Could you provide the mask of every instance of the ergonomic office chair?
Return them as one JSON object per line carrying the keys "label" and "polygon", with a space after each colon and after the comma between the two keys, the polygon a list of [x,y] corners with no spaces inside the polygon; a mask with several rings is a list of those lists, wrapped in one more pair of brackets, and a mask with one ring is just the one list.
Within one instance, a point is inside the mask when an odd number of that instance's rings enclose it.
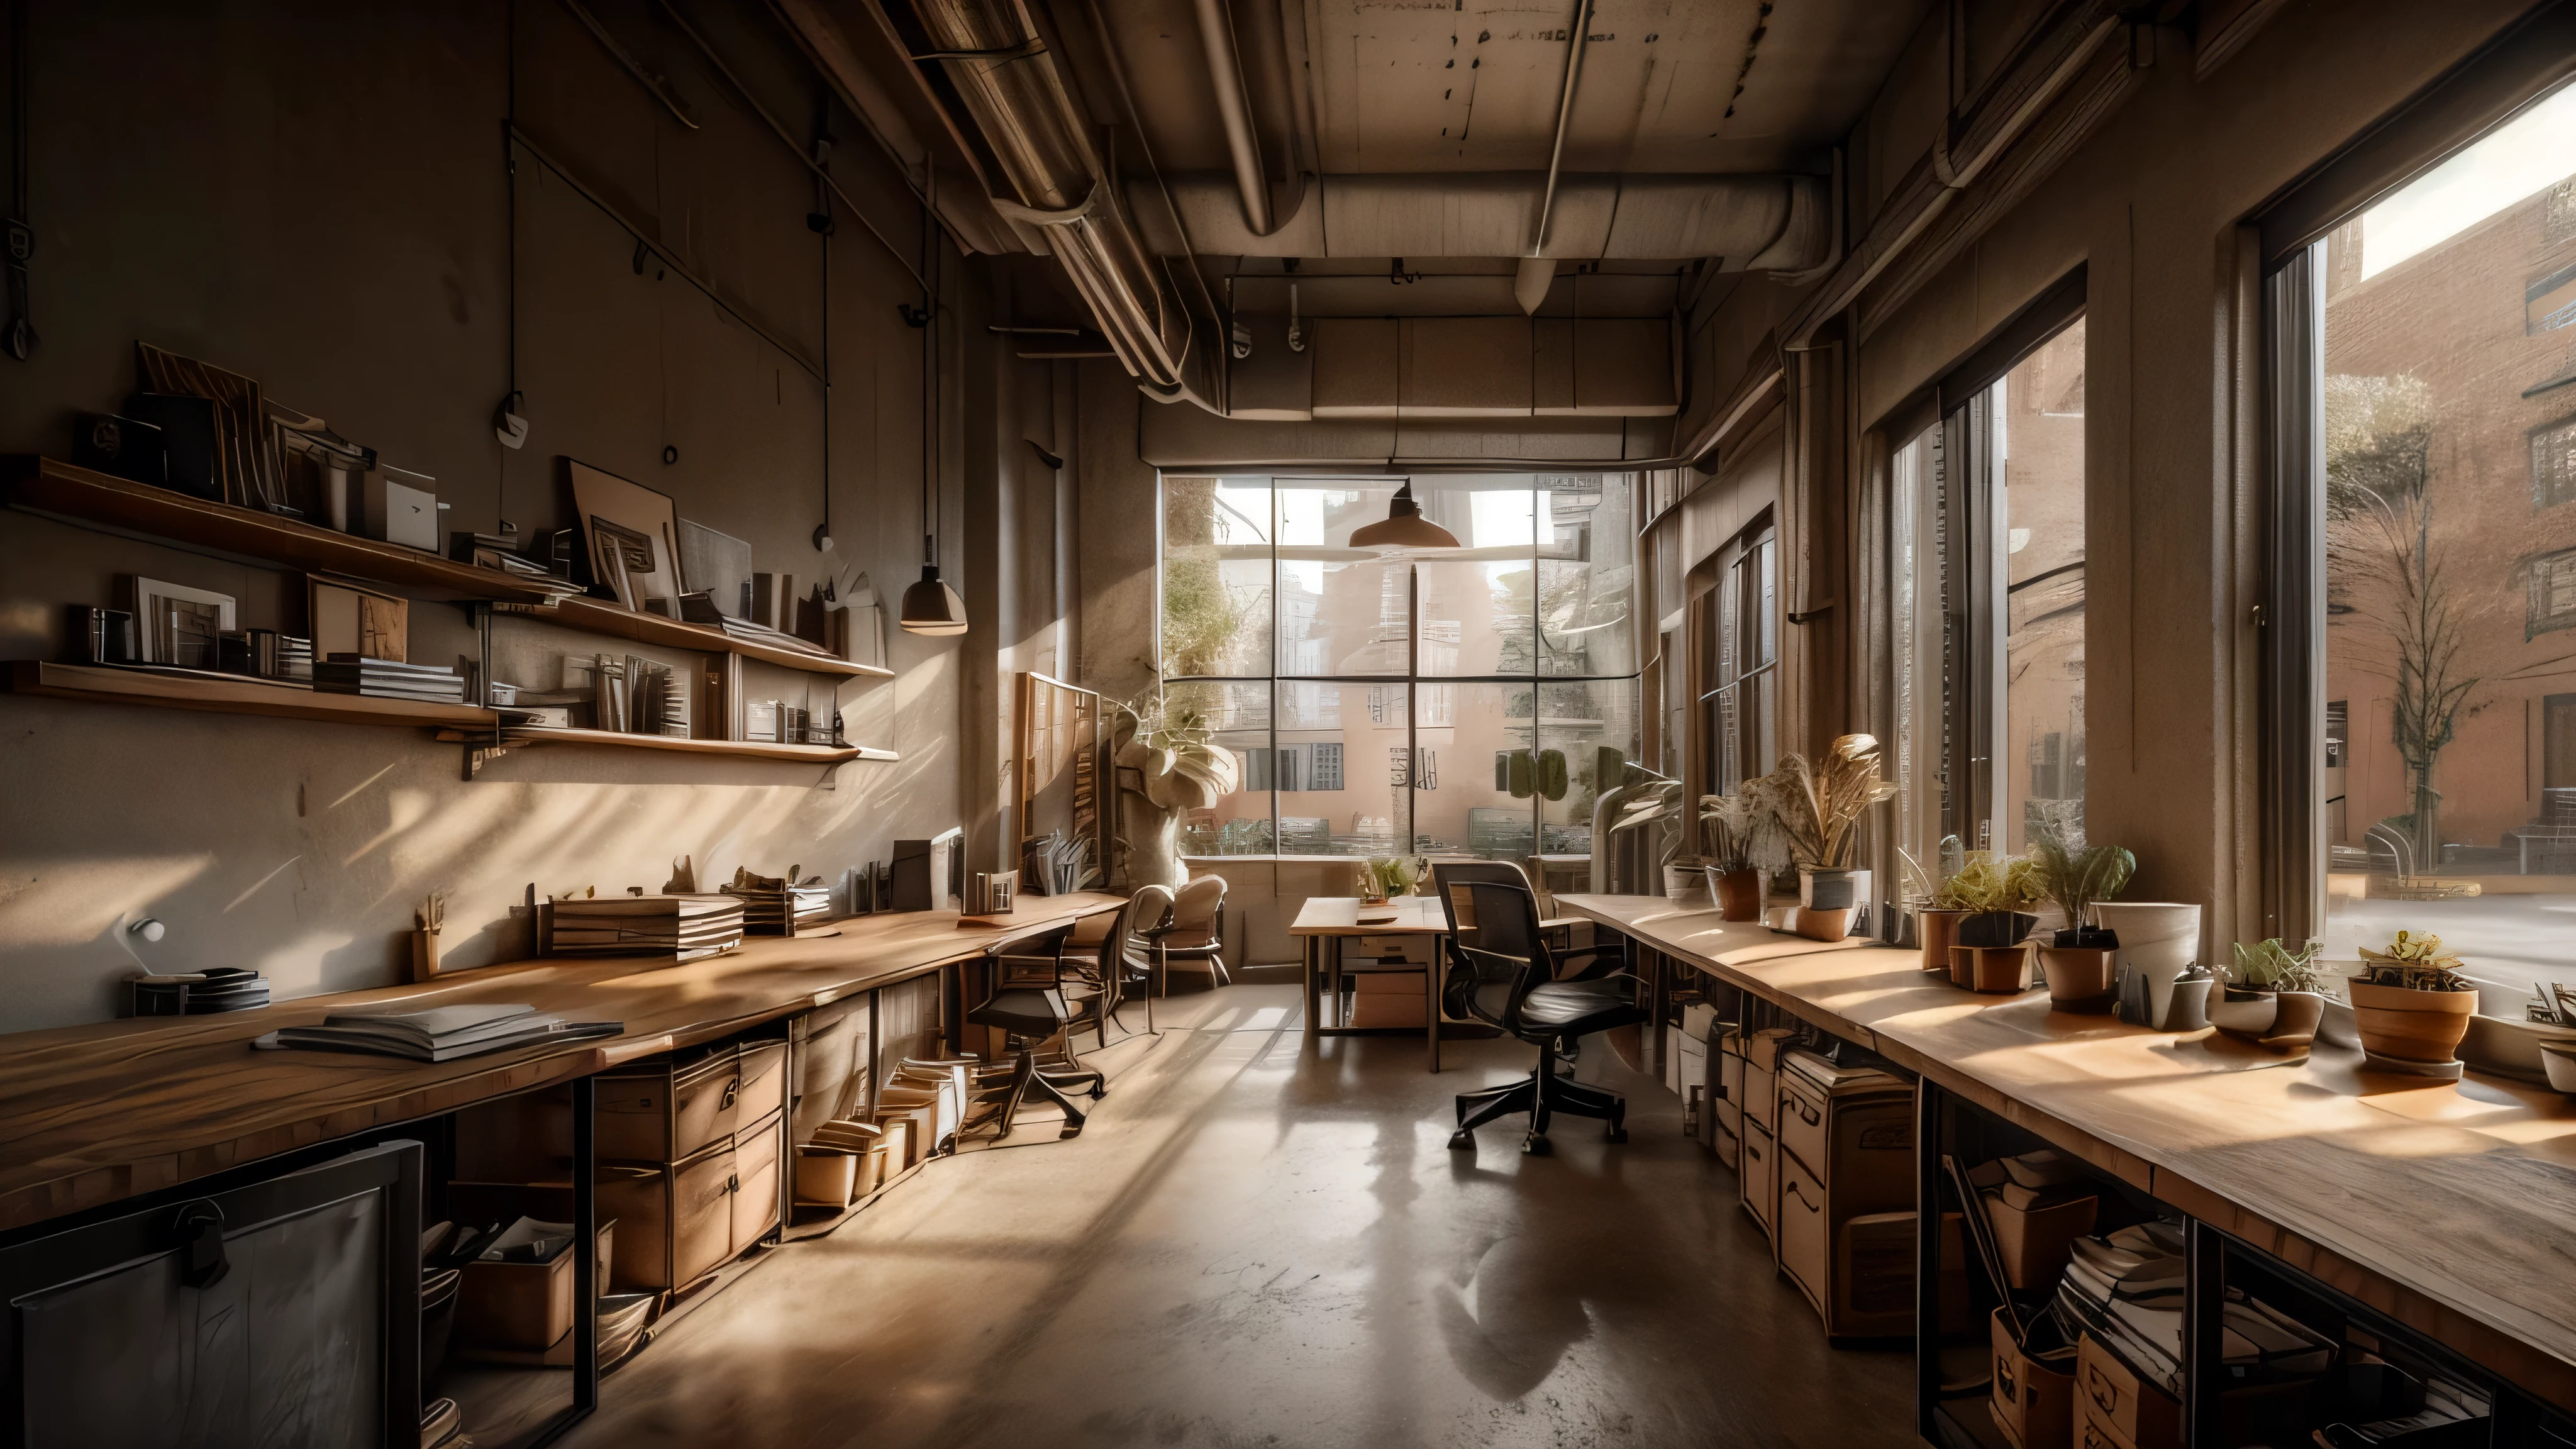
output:
{"label": "ergonomic office chair", "polygon": [[1481,1020],[1539,1048],[1531,1075],[1526,1079],[1456,1097],[1459,1126],[1448,1141],[1451,1149],[1474,1149],[1474,1128],[1503,1116],[1527,1111],[1531,1121],[1521,1150],[1534,1155],[1548,1152],[1547,1131],[1554,1113],[1606,1119],[1605,1141],[1625,1142],[1623,1096],[1558,1074],[1556,1061],[1560,1041],[1646,1020],[1632,996],[1636,978],[1622,971],[1601,971],[1606,947],[1568,953],[1568,957],[1594,956],[1595,965],[1572,979],[1557,980],[1558,957],[1545,940],[1533,894],[1516,886],[1479,881],[1463,884],[1474,941],[1455,936],[1454,964],[1444,984],[1443,1001],[1450,1014]]}
{"label": "ergonomic office chair", "polygon": [[[1088,1096],[1095,1101],[1105,1095],[1105,1076],[1082,1066],[1072,1047],[1071,1034],[1106,1012],[1107,991],[1079,982],[1067,983],[1062,952],[1073,926],[1066,924],[995,943],[985,953],[993,971],[994,994],[964,1015],[969,1023],[1003,1031],[1018,1050],[1006,1079],[997,1085],[979,1081],[994,1108],[979,1121],[997,1124],[997,1138],[1010,1135],[1019,1106],[1032,1091],[1057,1103],[1066,1116],[1061,1138],[1079,1134],[1087,1118],[1067,1090],[1088,1084]],[[1050,1040],[1058,1040],[1063,1066],[1039,1067],[1036,1056]]]}

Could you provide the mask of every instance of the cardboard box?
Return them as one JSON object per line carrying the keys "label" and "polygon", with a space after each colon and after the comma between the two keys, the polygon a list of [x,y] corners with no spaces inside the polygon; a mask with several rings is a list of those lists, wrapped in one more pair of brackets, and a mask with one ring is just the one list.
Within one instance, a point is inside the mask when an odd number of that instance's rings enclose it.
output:
{"label": "cardboard box", "polygon": [[[569,1243],[544,1263],[478,1260],[462,1266],[454,1333],[458,1341],[471,1346],[534,1351],[551,1347],[573,1328],[577,1258]],[[498,1252],[546,1238],[570,1237],[573,1226],[521,1217],[485,1251]],[[614,1240],[614,1219],[599,1224],[595,1291],[607,1292]]]}
{"label": "cardboard box", "polygon": [[2077,1362],[2078,1406],[2085,1418],[2107,1432],[2123,1449],[2180,1449],[2180,1404],[2160,1386],[2144,1383],[2129,1367],[2088,1334],[2079,1339]]}
{"label": "cardboard box", "polygon": [[2075,1426],[2075,1350],[2061,1348],[2043,1357],[2032,1357],[2013,1338],[2000,1308],[1990,1315],[1992,1386],[1989,1410],[1999,1430],[2016,1449],[2071,1449]]}
{"label": "cardboard box", "polygon": [[2035,1291],[2053,1286],[2070,1263],[2072,1241],[2092,1232],[2098,1212],[2099,1197],[2089,1195],[2048,1206],[2023,1209],[2012,1207],[2001,1192],[1981,1193],[2011,1287],[2018,1291]]}

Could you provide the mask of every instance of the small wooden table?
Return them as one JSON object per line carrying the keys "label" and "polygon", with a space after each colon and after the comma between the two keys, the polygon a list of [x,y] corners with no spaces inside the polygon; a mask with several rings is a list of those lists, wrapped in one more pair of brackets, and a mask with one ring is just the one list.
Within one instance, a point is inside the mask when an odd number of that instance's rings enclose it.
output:
{"label": "small wooden table", "polygon": [[[1405,1029],[1352,1027],[1339,1020],[1344,944],[1353,937],[1400,936],[1441,936],[1449,933],[1446,913],[1436,896],[1397,897],[1384,907],[1363,908],[1361,900],[1345,897],[1309,897],[1288,931],[1303,942],[1304,981],[1302,994],[1305,1031],[1313,1037],[1381,1034]],[[1440,1013],[1438,999],[1440,968],[1436,947],[1433,961],[1422,969],[1425,980],[1425,1030],[1429,1071],[1440,1071]],[[1326,1025],[1318,996],[1328,988],[1336,1020]],[[1391,920],[1374,919],[1392,913]]]}

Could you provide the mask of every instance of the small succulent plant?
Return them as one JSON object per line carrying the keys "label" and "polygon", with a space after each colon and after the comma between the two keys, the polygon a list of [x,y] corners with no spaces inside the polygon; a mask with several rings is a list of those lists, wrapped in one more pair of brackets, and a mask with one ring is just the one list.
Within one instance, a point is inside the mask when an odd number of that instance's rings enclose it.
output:
{"label": "small succulent plant", "polygon": [[2462,964],[2460,958],[2445,951],[2438,935],[2399,930],[2388,947],[2377,952],[2364,947],[2362,955],[2369,968],[2367,979],[2370,984],[2428,991],[2459,992],[2474,990],[2473,984],[2457,973]]}
{"label": "small succulent plant", "polygon": [[2254,943],[2235,943],[2232,947],[2233,962],[2228,974],[2231,985],[2259,990],[2315,993],[2322,990],[2322,974],[2315,963],[2322,943],[2312,940],[2293,952],[2277,937]]}

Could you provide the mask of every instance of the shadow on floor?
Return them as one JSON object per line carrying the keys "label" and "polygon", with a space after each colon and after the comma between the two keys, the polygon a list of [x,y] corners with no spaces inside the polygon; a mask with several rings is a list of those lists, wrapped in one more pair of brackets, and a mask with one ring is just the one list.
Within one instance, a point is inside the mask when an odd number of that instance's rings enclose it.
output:
{"label": "shadow on floor", "polygon": [[832,1236],[791,1246],[688,1317],[603,1387],[604,1410],[563,1442],[600,1449],[712,1444],[905,1446],[1786,1445],[1911,1445],[1909,1351],[1830,1351],[1805,1300],[1773,1273],[1766,1243],[1735,1205],[1735,1177],[1678,1134],[1678,1103],[1593,1044],[1580,1075],[1629,1094],[1629,1144],[1603,1144],[1597,1122],[1561,1121],[1553,1157],[1523,1158],[1514,1122],[1493,1123],[1474,1154],[1446,1150],[1453,1094],[1526,1072],[1530,1048],[1506,1040],[1451,1044],[1444,1073],[1426,1073],[1418,1040],[1302,1038],[1294,988],[1251,984],[1173,996],[1162,1039],[1123,1072],[1082,1137],[1039,1151],[979,1152],[939,1162]]}

